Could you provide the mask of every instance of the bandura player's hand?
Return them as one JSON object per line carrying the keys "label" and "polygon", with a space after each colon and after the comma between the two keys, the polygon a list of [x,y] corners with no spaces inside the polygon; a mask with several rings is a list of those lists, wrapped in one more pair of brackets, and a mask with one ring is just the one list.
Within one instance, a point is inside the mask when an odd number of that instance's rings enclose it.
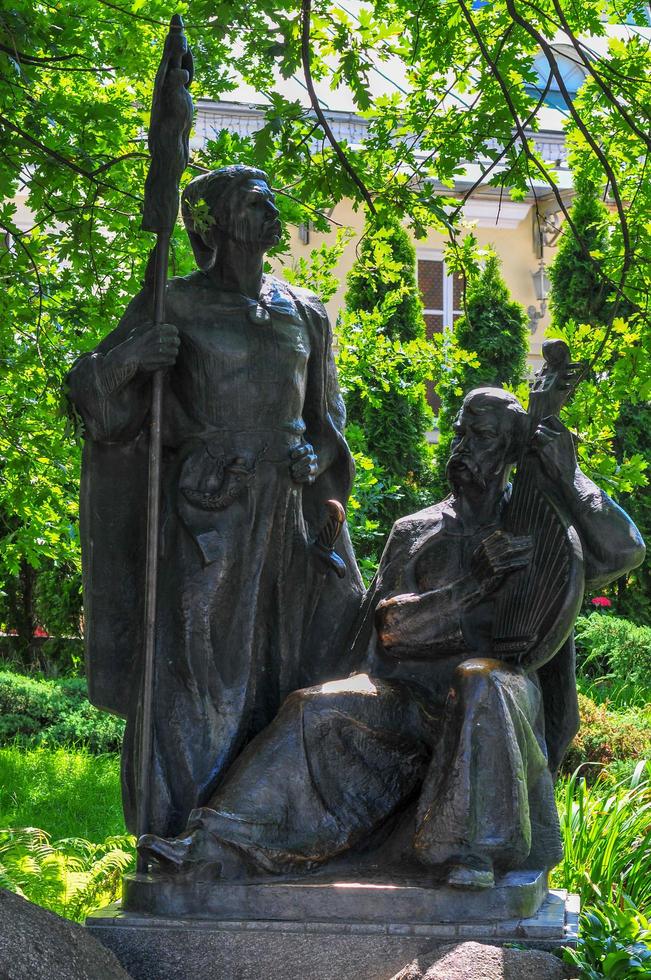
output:
{"label": "bandura player's hand", "polygon": [[379,602],[375,611],[375,621],[378,637],[382,645],[388,649],[400,641],[401,631],[405,622],[418,609],[421,597],[413,593],[406,593],[384,599]]}
{"label": "bandura player's hand", "polygon": [[484,591],[490,592],[500,584],[504,576],[527,566],[531,560],[533,547],[532,539],[528,536],[516,536],[498,529],[482,541],[473,554],[471,562],[473,574]]}
{"label": "bandura player's hand", "polygon": [[531,440],[531,449],[538,457],[547,475],[552,481],[565,485],[573,483],[576,469],[576,456],[573,438],[570,432],[557,417],[551,416],[544,419],[537,427]]}

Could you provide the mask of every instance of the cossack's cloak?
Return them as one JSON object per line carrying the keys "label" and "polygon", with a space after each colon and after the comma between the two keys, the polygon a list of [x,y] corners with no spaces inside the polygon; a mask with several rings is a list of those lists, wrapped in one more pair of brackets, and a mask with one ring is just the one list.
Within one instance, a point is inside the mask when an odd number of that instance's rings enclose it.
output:
{"label": "cossack's cloak", "polygon": [[[126,717],[142,654],[148,464],[150,380],[144,376],[135,395],[140,410],[134,413],[133,380],[127,407],[125,399],[123,426],[115,424],[120,402],[112,396],[111,442],[96,409],[97,394],[86,391],[88,372],[78,368],[88,357],[101,356],[150,325],[152,297],[147,286],[130,303],[118,327],[104,339],[94,351],[77,360],[69,375],[69,397],[85,423],[80,505],[86,658],[90,701],[98,707]],[[313,294],[270,277],[264,277],[260,300],[271,313],[293,310],[308,328],[311,348],[307,390],[303,414],[307,439],[318,445],[331,461],[312,485],[302,484],[303,512],[311,537],[315,537],[326,517],[325,502],[334,498],[346,506],[354,478],[354,464],[343,435],[345,408],[337,383],[330,325],[323,305]],[[348,532],[345,527],[335,548],[347,565],[347,575],[341,579],[329,570],[315,577],[314,594],[307,598],[313,610],[306,643],[308,669],[301,681],[309,685],[336,675],[338,661],[364,592]],[[187,287],[200,273],[168,283],[168,297]]]}

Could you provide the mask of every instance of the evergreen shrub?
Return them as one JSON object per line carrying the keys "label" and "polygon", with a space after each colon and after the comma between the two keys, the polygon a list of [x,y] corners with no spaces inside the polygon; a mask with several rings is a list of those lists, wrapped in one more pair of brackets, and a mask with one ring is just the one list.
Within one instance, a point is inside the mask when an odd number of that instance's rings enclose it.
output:
{"label": "evergreen shrub", "polygon": [[385,217],[369,223],[359,246],[357,260],[349,274],[346,309],[337,327],[339,378],[346,403],[348,422],[346,433],[359,469],[349,515],[353,541],[363,569],[374,567],[395,519],[430,502],[432,453],[425,436],[434,423],[426,397],[426,381],[433,376],[438,353],[427,341],[415,271],[416,265],[415,249],[401,224]]}
{"label": "evergreen shrub", "polygon": [[[549,269],[550,289],[551,334],[565,336],[576,358],[589,360],[593,353],[592,345],[601,343],[607,332],[611,334],[610,343],[605,344],[600,370],[583,381],[569,412],[589,451],[590,462],[596,466],[595,478],[628,512],[646,540],[651,539],[651,489],[643,473],[651,454],[651,404],[648,400],[647,370],[633,306],[623,297],[616,304],[611,286],[602,272],[602,266],[612,248],[609,211],[602,198],[603,188],[591,175],[578,168],[574,172],[575,195],[571,210],[573,229],[566,225],[560,238],[556,256]],[[651,626],[651,572],[648,563],[624,576],[608,591],[619,614]],[[636,365],[625,365],[621,355],[628,349],[637,349]],[[594,451],[591,446],[610,439],[612,452],[603,454]],[[622,321],[619,327],[617,319],[610,328],[614,315]],[[626,487],[633,477],[632,486]]]}
{"label": "evergreen shrub", "polygon": [[[634,404],[627,402],[621,405],[619,417],[616,427],[615,448],[618,461],[637,455],[648,462],[651,458],[651,401]],[[641,624],[651,627],[651,563],[647,561],[618,580],[615,594],[618,613]],[[646,542],[651,542],[651,484],[636,487],[634,492],[620,495],[619,501],[624,509],[632,518]]]}
{"label": "evergreen shrub", "polygon": [[571,210],[572,221],[575,231],[568,226],[563,230],[554,260],[548,270],[551,288],[550,293],[550,311],[552,322],[552,333],[554,327],[564,328],[570,320],[585,323],[602,323],[607,320],[611,303],[607,281],[600,271],[599,260],[609,248],[608,211],[599,194],[599,189],[590,177],[578,170],[574,173],[575,195]]}
{"label": "evergreen shrub", "polygon": [[651,627],[637,625],[626,618],[595,613],[577,618],[575,635],[579,669],[583,675],[591,677],[606,677],[618,682],[647,689],[651,700]]}
{"label": "evergreen shrub", "polygon": [[77,678],[51,680],[36,676],[28,676],[8,671],[0,671],[0,745],[7,745],[17,740],[25,746],[51,746],[79,744],[96,753],[120,751],[124,728],[123,720],[95,708],[88,701],[85,679]]}
{"label": "evergreen shrub", "polygon": [[563,761],[562,771],[567,774],[574,772],[579,766],[590,763],[580,772],[589,782],[598,776],[602,768],[617,762],[619,768],[627,768],[621,764],[646,758],[651,758],[651,716],[642,709],[629,709],[625,711],[614,711],[609,709],[608,705],[598,704],[586,695],[579,693],[580,728]]}

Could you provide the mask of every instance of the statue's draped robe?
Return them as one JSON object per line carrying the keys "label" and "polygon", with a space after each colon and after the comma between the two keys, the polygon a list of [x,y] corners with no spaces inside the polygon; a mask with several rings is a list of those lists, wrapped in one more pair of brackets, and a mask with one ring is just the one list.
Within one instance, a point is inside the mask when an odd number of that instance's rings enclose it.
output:
{"label": "statue's draped robe", "polygon": [[[271,317],[255,319],[255,304],[238,294],[217,291],[207,276],[199,273],[169,283],[165,318],[178,327],[181,343],[176,365],[166,372],[164,385],[161,543],[156,640],[153,740],[149,806],[151,831],[165,836],[181,831],[191,809],[210,799],[227,768],[246,743],[269,723],[290,691],[337,673],[334,661],[359,606],[362,588],[346,530],[337,547],[349,570],[342,581],[316,561],[310,545],[325,518],[324,502],[333,497],[345,505],[353,478],[352,461],[342,435],[345,410],[336,383],[329,324],[322,305],[310,294],[265,276],[260,301]],[[152,297],[147,289],[133,300],[116,330],[74,366],[69,377],[69,397],[84,421],[86,438],[82,476],[81,525],[89,688],[93,702],[127,717],[123,770],[123,795],[127,825],[134,832],[137,825],[136,779],[139,741],[150,376],[140,372],[124,379],[110,352],[148,324]],[[297,485],[290,477],[290,452],[305,442],[313,443],[321,465],[314,485]]]}

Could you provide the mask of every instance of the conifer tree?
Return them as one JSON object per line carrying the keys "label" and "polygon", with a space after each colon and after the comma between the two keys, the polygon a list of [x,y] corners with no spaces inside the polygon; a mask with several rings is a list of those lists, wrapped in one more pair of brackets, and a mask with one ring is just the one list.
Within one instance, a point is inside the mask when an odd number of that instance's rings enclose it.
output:
{"label": "conifer tree", "polygon": [[571,210],[572,222],[576,230],[576,237],[567,224],[563,230],[556,255],[549,271],[551,287],[550,296],[550,307],[552,327],[565,328],[570,320],[586,323],[602,324],[608,317],[608,294],[604,278],[599,269],[599,260],[608,247],[607,209],[598,197],[598,189],[589,177],[577,172],[574,177],[576,193]]}
{"label": "conifer tree", "polygon": [[[576,193],[570,212],[575,233],[566,225],[562,234],[556,256],[550,268],[552,329],[563,331],[573,324],[587,324],[596,329],[605,329],[613,314],[613,299],[600,271],[601,262],[611,248],[607,209],[600,197],[599,186],[578,168],[573,175]],[[618,463],[634,454],[647,461],[651,455],[651,403],[621,401],[614,424],[614,454]],[[629,617],[640,623],[651,624],[651,573],[647,563],[619,580],[615,589],[618,613]],[[651,490],[648,483],[632,492],[619,495],[619,501],[633,519],[647,541],[651,535]],[[617,316],[626,319],[631,315],[631,307],[624,298],[617,305]],[[592,379],[598,389],[603,380]],[[592,258],[586,257],[586,249]]]}
{"label": "conifer tree", "polygon": [[442,402],[438,418],[439,438],[436,454],[436,490],[443,497],[449,490],[444,472],[453,436],[453,424],[466,394],[474,388],[487,385],[496,386],[517,386],[525,376],[528,347],[527,317],[522,305],[511,299],[508,288],[502,276],[498,256],[490,251],[481,272],[467,283],[464,315],[457,320],[453,332],[454,345],[467,354],[475,353],[475,360],[462,359],[457,361],[456,369],[450,372],[445,383],[437,389]]}
{"label": "conifer tree", "polygon": [[398,221],[384,217],[368,224],[358,248],[357,259],[348,277],[345,313],[339,324],[339,371],[346,402],[348,422],[347,435],[354,452],[372,463],[374,476],[372,498],[367,494],[363,504],[367,526],[374,528],[375,543],[369,548],[360,538],[354,540],[358,553],[377,556],[394,520],[422,505],[431,477],[431,451],[425,435],[433,427],[433,417],[427,402],[425,382],[431,353],[427,340],[416,276],[416,254],[408,235]]}
{"label": "conifer tree", "polygon": [[347,283],[348,287],[345,299],[347,311],[363,310],[369,312],[381,307],[388,298],[393,295],[392,315],[385,322],[385,331],[388,336],[405,341],[425,337],[425,327],[416,279],[416,252],[408,234],[399,222],[385,217],[379,226],[369,222],[359,246],[357,261],[349,273]]}

